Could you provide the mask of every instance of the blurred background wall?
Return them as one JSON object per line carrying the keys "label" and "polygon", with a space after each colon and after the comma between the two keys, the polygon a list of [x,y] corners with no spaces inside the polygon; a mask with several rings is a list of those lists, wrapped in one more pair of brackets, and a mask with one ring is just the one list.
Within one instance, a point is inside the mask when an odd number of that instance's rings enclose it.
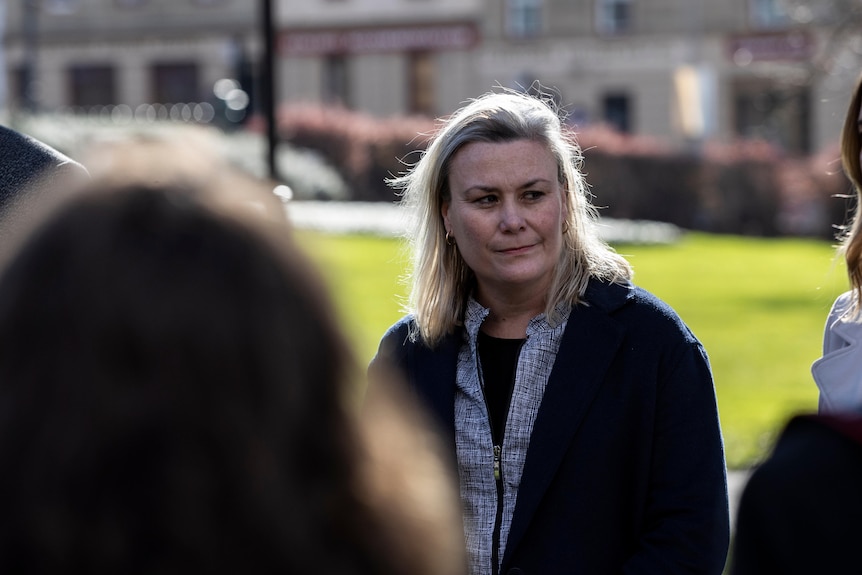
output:
{"label": "blurred background wall", "polygon": [[[334,103],[376,115],[445,113],[495,85],[509,87],[528,86],[537,80],[555,89],[577,125],[606,122],[624,132],[662,137],[678,143],[712,138],[761,137],[795,153],[814,153],[835,140],[848,94],[862,63],[862,26],[859,3],[851,0],[430,0],[274,0],[273,8],[277,42],[277,92],[280,102],[303,101]],[[6,0],[0,16],[5,22],[6,99],[0,101],[9,112],[24,109],[91,111],[94,107],[123,105],[146,114],[146,105],[208,102],[224,106],[226,101],[212,92],[219,79],[235,79],[254,105],[255,65],[261,55],[260,10],[254,0]]]}
{"label": "blurred background wall", "polygon": [[[568,121],[581,132],[600,127],[635,138],[647,138],[638,147],[670,148],[698,156],[711,144],[734,146],[740,141],[763,141],[783,157],[836,157],[835,147],[852,87],[862,68],[862,4],[855,0],[427,0],[272,0],[275,101],[280,114],[292,105],[311,104],[377,117],[435,117],[496,86],[527,89],[538,81],[569,111]],[[0,111],[6,119],[39,113],[127,121],[171,120],[215,125],[228,129],[254,127],[262,112],[263,3],[256,0],[0,0],[2,32]],[[811,192],[783,183],[783,205],[802,205]],[[370,177],[376,182],[398,164],[387,160]],[[289,141],[298,128],[279,125],[281,137]],[[385,146],[372,154],[402,154],[404,150]],[[700,186],[700,193],[709,195],[710,182]],[[375,190],[358,196],[376,200]],[[751,194],[736,186],[743,199]],[[639,184],[639,167],[631,184]]]}

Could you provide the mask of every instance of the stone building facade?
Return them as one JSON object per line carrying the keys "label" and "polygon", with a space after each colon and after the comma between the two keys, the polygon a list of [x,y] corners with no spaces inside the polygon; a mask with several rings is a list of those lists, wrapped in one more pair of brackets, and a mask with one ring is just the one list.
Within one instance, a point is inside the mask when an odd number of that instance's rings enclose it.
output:
{"label": "stone building facade", "polygon": [[[314,101],[335,103],[380,116],[417,113],[439,115],[496,86],[516,88],[538,82],[552,89],[576,125],[604,122],[626,132],[655,136],[679,144],[696,144],[709,138],[763,137],[794,153],[815,152],[835,142],[850,91],[862,65],[862,34],[847,26],[847,14],[839,11],[841,0],[806,3],[800,0],[352,0],[273,0],[277,43],[276,92],[280,102]],[[123,106],[127,113],[167,114],[179,104],[225,105],[224,94],[213,93],[220,80],[237,80],[240,88],[254,96],[253,63],[261,60],[260,5],[256,0],[22,0],[6,3],[4,35],[7,107],[13,111],[28,107],[79,112]]]}

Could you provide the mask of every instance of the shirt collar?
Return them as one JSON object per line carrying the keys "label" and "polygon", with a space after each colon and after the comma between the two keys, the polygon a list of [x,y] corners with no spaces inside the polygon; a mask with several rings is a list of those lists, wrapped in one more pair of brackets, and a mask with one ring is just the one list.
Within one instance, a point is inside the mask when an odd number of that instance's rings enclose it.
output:
{"label": "shirt collar", "polygon": [[[469,337],[470,341],[475,341],[481,326],[491,311],[484,307],[471,296],[470,296],[467,303],[464,320],[465,329]],[[551,325],[545,313],[541,313],[531,319],[527,327],[526,333],[528,340],[531,336],[552,330],[556,327]],[[562,325],[566,323],[571,311],[571,305],[566,302],[559,302],[556,307],[556,315],[559,320],[556,326]]]}

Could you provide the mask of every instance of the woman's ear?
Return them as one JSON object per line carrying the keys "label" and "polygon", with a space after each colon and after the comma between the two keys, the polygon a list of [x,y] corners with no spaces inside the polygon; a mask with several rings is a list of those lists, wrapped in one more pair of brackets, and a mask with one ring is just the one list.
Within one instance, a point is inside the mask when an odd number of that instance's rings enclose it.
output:
{"label": "woman's ear", "polygon": [[449,201],[443,201],[441,208],[441,214],[443,218],[444,224],[444,228],[448,233],[450,230],[449,221],[448,219]]}

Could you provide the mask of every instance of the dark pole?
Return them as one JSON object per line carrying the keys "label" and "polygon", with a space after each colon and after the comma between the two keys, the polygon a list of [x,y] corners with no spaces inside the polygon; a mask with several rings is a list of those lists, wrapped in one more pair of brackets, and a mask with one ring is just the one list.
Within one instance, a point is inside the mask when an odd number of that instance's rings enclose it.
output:
{"label": "dark pole", "polygon": [[264,49],[263,64],[261,72],[261,88],[262,106],[267,128],[268,151],[267,162],[270,178],[275,181],[279,181],[275,158],[277,143],[277,136],[275,112],[275,68],[274,64],[275,38],[273,23],[272,0],[262,0],[261,25],[263,29]]}
{"label": "dark pole", "polygon": [[39,7],[36,0],[24,0],[23,5],[24,51],[22,74],[22,80],[24,94],[23,107],[27,112],[33,113],[39,110],[39,97],[36,86],[37,76],[38,42],[38,15]]}

